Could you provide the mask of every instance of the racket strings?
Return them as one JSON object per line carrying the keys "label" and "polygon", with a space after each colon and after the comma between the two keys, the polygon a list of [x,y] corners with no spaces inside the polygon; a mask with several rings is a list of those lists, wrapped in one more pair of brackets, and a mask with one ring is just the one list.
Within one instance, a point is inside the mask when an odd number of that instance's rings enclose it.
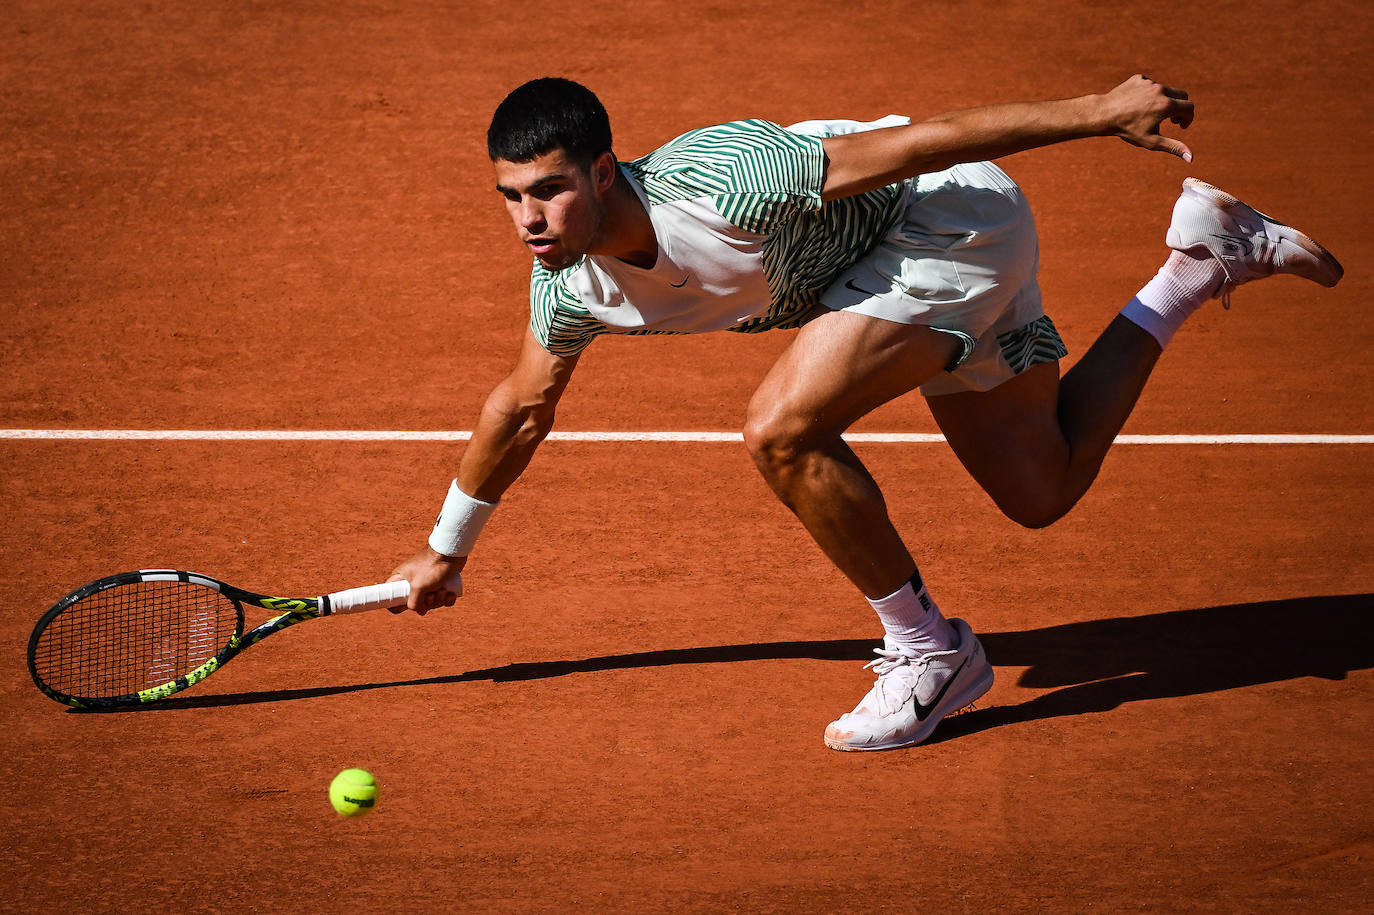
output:
{"label": "racket strings", "polygon": [[34,653],[35,666],[41,678],[53,689],[76,697],[103,698],[132,694],[173,681],[204,665],[224,647],[241,626],[240,610],[232,600],[212,588],[187,582],[148,581],[122,585],[88,595],[55,617],[42,635]]}

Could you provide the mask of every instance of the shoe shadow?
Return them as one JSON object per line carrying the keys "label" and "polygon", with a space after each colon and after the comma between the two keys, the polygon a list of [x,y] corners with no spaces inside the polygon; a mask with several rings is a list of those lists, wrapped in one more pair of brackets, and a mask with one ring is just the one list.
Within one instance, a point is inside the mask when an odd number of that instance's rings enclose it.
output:
{"label": "shoe shadow", "polygon": [[[1170,612],[1145,616],[1090,621],[1027,631],[979,633],[993,667],[1025,667],[1018,686],[1053,689],[1022,704],[974,710],[946,721],[928,743],[1011,723],[1108,711],[1128,702],[1200,694],[1307,677],[1341,680],[1351,671],[1374,668],[1374,594],[1301,598]],[[368,690],[482,681],[513,682],[554,678],[579,673],[698,664],[800,659],[847,661],[871,660],[879,639],[774,642],[659,650],[569,660],[526,662],[427,678],[302,689],[175,697],[125,711],[145,711],[241,705],[328,696]],[[79,714],[109,712],[72,709]]]}
{"label": "shoe shadow", "polygon": [[1135,617],[1089,621],[1022,632],[994,632],[979,635],[993,666],[1026,667],[1016,685],[1053,690],[1019,704],[972,710],[947,720],[929,743],[1013,723],[1109,711],[1129,702],[1202,694],[1308,677],[1341,680],[1350,672],[1374,667],[1374,594],[1299,598],[1178,611]]}

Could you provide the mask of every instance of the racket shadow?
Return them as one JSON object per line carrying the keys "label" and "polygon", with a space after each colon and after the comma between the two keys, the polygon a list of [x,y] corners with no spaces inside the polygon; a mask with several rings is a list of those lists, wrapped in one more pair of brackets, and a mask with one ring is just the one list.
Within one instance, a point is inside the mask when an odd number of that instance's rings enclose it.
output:
{"label": "racket shadow", "polygon": [[[1131,702],[1216,692],[1307,677],[1341,680],[1352,671],[1374,668],[1374,594],[1295,598],[1081,622],[1024,631],[979,633],[993,666],[1026,668],[1015,685],[1045,691],[1022,703],[977,709],[946,721],[928,743],[1022,722],[1106,712]],[[179,696],[120,712],[220,707],[323,697],[377,689],[454,684],[477,681],[514,682],[554,678],[572,674],[629,669],[772,660],[866,661],[873,658],[874,638],[759,643],[646,651],[573,660],[524,662],[444,676],[336,686],[198,696]],[[1310,637],[1296,642],[1290,635],[1296,628]]]}
{"label": "racket shadow", "polygon": [[513,682],[554,678],[579,673],[685,665],[796,659],[834,660],[869,660],[873,658],[873,649],[882,643],[879,639],[792,641],[657,650],[561,661],[521,662],[457,674],[395,681],[295,689],[194,696],[175,696],[141,706],[106,709],[67,709],[76,714],[140,713],[144,711],[221,707],[322,697],[378,689],[455,684],[474,681]]}

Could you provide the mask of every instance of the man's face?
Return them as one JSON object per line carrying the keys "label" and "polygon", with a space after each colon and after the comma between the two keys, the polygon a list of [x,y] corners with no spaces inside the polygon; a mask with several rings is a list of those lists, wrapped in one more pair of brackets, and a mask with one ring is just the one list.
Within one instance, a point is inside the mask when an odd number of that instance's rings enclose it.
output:
{"label": "man's face", "polygon": [[570,160],[560,148],[526,162],[494,161],[497,189],[505,199],[507,208],[520,238],[545,268],[556,271],[570,266],[591,249],[597,241],[605,210],[596,177],[606,170],[604,160],[610,160],[609,153],[587,169]]}

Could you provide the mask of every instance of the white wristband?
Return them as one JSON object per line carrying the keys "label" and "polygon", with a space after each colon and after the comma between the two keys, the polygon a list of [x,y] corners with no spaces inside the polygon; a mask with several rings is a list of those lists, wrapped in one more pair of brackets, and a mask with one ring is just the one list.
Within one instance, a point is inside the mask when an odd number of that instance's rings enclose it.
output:
{"label": "white wristband", "polygon": [[445,556],[462,557],[470,553],[484,525],[494,512],[497,503],[488,503],[470,497],[459,488],[456,479],[452,483],[440,514],[429,538],[429,545],[435,552]]}

